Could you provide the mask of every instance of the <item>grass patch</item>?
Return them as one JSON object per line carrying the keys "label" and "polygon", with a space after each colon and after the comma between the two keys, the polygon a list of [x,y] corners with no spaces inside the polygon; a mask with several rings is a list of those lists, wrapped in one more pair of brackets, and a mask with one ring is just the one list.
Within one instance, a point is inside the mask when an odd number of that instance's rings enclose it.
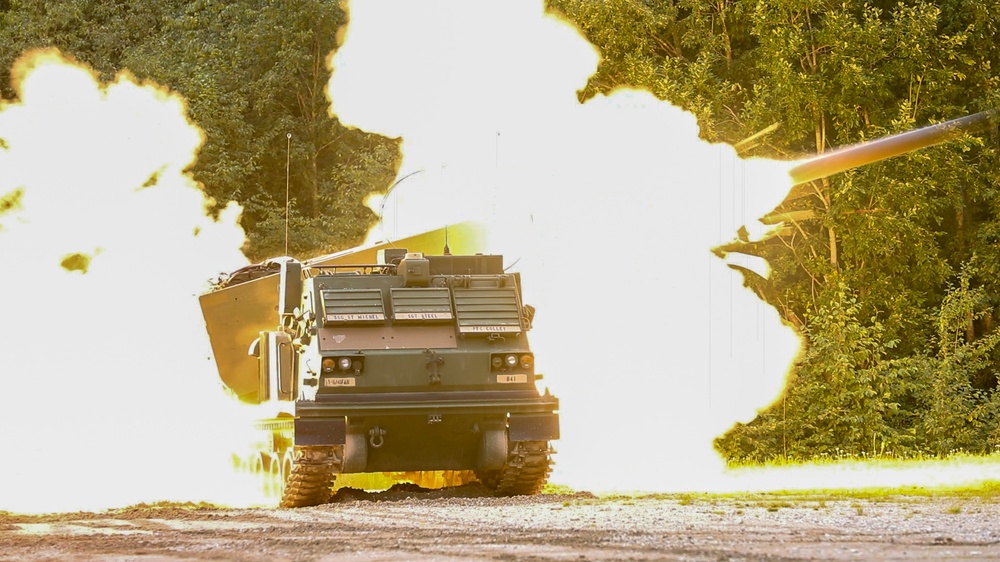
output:
{"label": "grass patch", "polygon": [[[745,502],[747,507],[758,507],[774,501],[819,502],[819,508],[825,508],[827,501],[864,500],[869,502],[918,500],[922,498],[943,497],[990,502],[1000,502],[1000,453],[988,455],[955,454],[947,457],[881,458],[824,458],[808,463],[794,463],[780,460],[763,464],[745,464],[731,467],[717,485],[731,489],[760,491],[596,493],[600,501],[668,500],[687,505],[703,502]],[[572,490],[564,486],[548,485],[545,493],[571,494]]]}
{"label": "grass patch", "polygon": [[565,485],[546,483],[541,490],[541,494],[560,495],[573,495],[577,492],[570,487]]}
{"label": "grass patch", "polygon": [[797,505],[787,500],[782,500],[780,501],[773,501],[766,504],[767,511],[777,511],[782,508],[791,508]]}
{"label": "grass patch", "polygon": [[[861,516],[864,511],[863,502],[870,503],[886,502],[919,504],[923,500],[933,498],[952,498],[964,501],[1000,502],[1000,482],[989,482],[981,484],[926,487],[912,486],[878,487],[853,490],[842,489],[788,490],[761,492],[700,492],[666,493],[598,494],[592,499],[592,503],[616,502],[633,503],[640,501],[672,501],[681,506],[725,503],[737,509],[763,508],[773,512],[783,508],[806,508],[816,510],[830,508],[830,503],[845,502]],[[963,508],[957,503],[948,513],[958,513]]]}

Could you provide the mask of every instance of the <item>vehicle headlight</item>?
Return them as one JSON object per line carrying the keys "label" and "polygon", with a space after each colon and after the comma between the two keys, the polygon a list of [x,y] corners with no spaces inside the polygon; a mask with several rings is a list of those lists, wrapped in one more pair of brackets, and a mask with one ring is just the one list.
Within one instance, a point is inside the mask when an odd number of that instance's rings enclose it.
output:
{"label": "vehicle headlight", "polygon": [[525,370],[530,370],[533,366],[533,357],[527,354],[521,356],[520,361],[520,367]]}

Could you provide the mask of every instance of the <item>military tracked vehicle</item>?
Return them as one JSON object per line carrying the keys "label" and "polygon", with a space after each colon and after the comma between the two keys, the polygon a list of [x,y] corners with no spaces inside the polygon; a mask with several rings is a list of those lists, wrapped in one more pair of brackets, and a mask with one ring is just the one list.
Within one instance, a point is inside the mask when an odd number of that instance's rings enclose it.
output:
{"label": "military tracked vehicle", "polygon": [[[449,486],[475,480],[502,495],[539,493],[550,472],[551,442],[559,437],[558,399],[535,388],[539,378],[527,337],[534,310],[522,302],[520,274],[506,272],[500,255],[430,255],[408,248],[383,246],[360,249],[304,262],[282,257],[236,271],[200,298],[221,378],[242,401],[258,405],[269,414],[258,422],[259,444],[242,461],[260,477],[266,490],[288,508],[325,503],[338,475],[383,473],[393,480]],[[395,243],[425,246],[435,233]]]}

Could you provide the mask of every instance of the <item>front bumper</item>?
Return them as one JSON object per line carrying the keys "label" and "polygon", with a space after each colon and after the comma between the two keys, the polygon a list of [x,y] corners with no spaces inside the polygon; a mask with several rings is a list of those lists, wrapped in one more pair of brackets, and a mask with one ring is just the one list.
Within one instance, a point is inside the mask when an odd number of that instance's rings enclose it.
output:
{"label": "front bumper", "polygon": [[471,416],[506,417],[510,440],[550,440],[559,438],[558,398],[529,391],[471,391],[345,394],[320,396],[316,401],[300,401],[296,402],[295,441],[296,445],[336,445],[345,443],[347,436],[347,418],[421,416],[443,416],[462,415]]}

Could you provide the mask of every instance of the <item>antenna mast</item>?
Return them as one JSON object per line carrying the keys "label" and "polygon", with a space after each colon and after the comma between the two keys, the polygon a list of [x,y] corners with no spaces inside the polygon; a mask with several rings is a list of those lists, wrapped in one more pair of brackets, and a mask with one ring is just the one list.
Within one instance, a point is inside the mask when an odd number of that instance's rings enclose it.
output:
{"label": "antenna mast", "polygon": [[290,132],[286,134],[286,189],[285,212],[285,234],[284,255],[288,256],[289,223],[290,177],[290,139],[292,138],[292,134]]}

